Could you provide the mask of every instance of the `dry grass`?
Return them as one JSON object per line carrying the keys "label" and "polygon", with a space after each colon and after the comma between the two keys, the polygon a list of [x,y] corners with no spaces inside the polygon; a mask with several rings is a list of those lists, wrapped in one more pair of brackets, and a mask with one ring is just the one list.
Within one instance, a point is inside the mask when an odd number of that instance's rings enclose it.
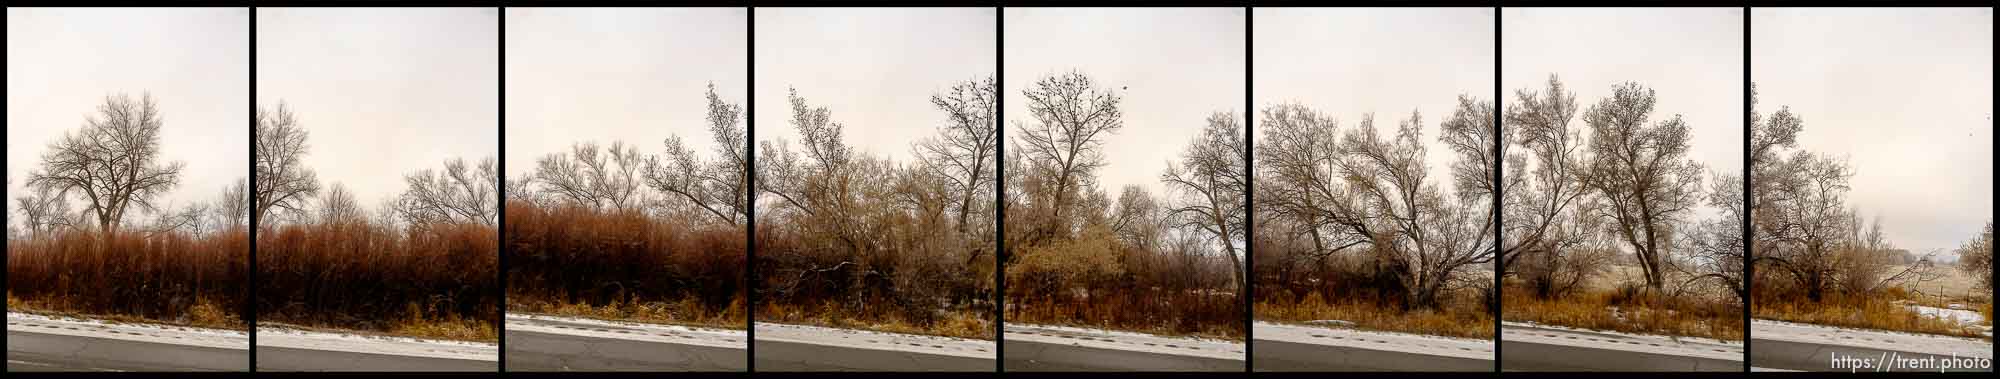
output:
{"label": "dry grass", "polygon": [[[1891,288],[1863,296],[1835,292],[1827,294],[1816,302],[1801,296],[1770,290],[1761,291],[1755,294],[1752,308],[1753,316],[1757,318],[1832,326],[1990,339],[1970,325],[1962,325],[1955,321],[1926,316],[1897,302],[1902,299],[1921,304],[1918,297],[1900,288]],[[1990,326],[1992,318],[1992,304],[1980,304],[1979,309]]]}
{"label": "dry grass", "polygon": [[1205,295],[1183,291],[1150,290],[1111,291],[1085,296],[1054,298],[1024,298],[1009,301],[1008,322],[1016,322],[1122,330],[1169,336],[1186,336],[1241,341],[1245,339],[1243,310],[1233,294],[1222,293]]}
{"label": "dry grass", "polygon": [[497,341],[501,293],[498,283],[496,229],[475,224],[442,224],[395,227],[358,222],[280,226],[258,233],[258,320],[317,327],[382,332],[419,337],[487,341]]}
{"label": "dry grass", "polygon": [[1358,329],[1482,339],[1493,339],[1495,332],[1493,319],[1476,297],[1460,295],[1437,310],[1408,310],[1363,296],[1344,296],[1330,303],[1319,292],[1311,292],[1300,301],[1291,301],[1284,296],[1274,296],[1261,301],[1254,306],[1257,318],[1269,321],[1297,323],[1318,320],[1339,320],[1351,322]]}
{"label": "dry grass", "polygon": [[1527,322],[1586,329],[1642,334],[1700,337],[1731,341],[1743,340],[1744,325],[1740,308],[1723,301],[1705,301],[1700,299],[1660,297],[1630,285],[1620,290],[1585,289],[1573,294],[1554,299],[1540,299],[1514,282],[1503,286],[1502,318],[1509,321]]}
{"label": "dry grass", "polygon": [[706,225],[689,220],[673,220],[651,217],[637,211],[608,211],[573,205],[538,206],[528,202],[510,201],[503,224],[507,237],[509,310],[594,318],[744,329],[747,325],[744,280],[747,242],[744,230],[738,227]]}
{"label": "dry grass", "polygon": [[969,310],[942,313],[938,320],[927,324],[914,322],[906,319],[893,312],[881,312],[873,314],[859,313],[837,301],[824,301],[815,306],[772,302],[759,307],[757,314],[759,321],[782,323],[811,325],[836,328],[861,329],[893,333],[932,335],[973,339],[992,339],[993,325],[989,314]]}
{"label": "dry grass", "polygon": [[44,238],[9,241],[7,272],[8,309],[131,322],[144,322],[242,330],[247,329],[247,321],[239,311],[247,305],[249,244],[247,232],[240,230],[199,236],[176,232],[146,233],[131,230],[106,240],[103,234],[91,232],[68,232]]}
{"label": "dry grass", "polygon": [[1189,336],[1241,341],[1247,336],[1243,300],[1233,289],[1232,266],[1223,257],[1209,252],[1197,239],[1148,247],[1131,243],[1094,224],[1075,237],[1024,243],[1007,259],[1007,321],[1122,330],[1169,336]]}

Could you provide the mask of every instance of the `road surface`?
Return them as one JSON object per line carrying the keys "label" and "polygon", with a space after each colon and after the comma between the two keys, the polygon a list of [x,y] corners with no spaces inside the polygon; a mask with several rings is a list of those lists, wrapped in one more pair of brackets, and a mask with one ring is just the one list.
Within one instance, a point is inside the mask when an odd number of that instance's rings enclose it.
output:
{"label": "road surface", "polygon": [[1484,340],[1313,326],[1257,322],[1252,333],[1255,345],[1253,364],[1257,371],[1450,371],[1491,372],[1494,368],[1494,343],[1490,340]]}
{"label": "road surface", "polygon": [[[1885,371],[1991,371],[1992,344],[1990,339],[1981,339],[1835,327],[1759,319],[1751,321],[1751,361],[1758,367],[1803,371],[1851,371],[1862,372]],[[1949,362],[1953,367],[1944,367]]]}
{"label": "road surface", "polygon": [[755,348],[756,371],[948,371],[991,372],[996,369],[994,343],[990,341],[948,337],[915,335],[785,324],[755,323]]}
{"label": "road surface", "polygon": [[247,332],[153,324],[125,323],[9,312],[7,329],[8,371],[247,371],[249,364]]}
{"label": "road surface", "polygon": [[1004,357],[1007,371],[1209,371],[1242,372],[1245,367],[1245,348],[1242,342],[1196,338],[1172,337],[1129,332],[1082,328],[1010,323],[1005,328],[1006,353]]}
{"label": "road surface", "polygon": [[748,368],[747,336],[742,330],[733,330],[524,314],[508,313],[506,317],[507,371],[743,371]]}
{"label": "road surface", "polygon": [[350,334],[307,331],[285,328],[259,327],[257,337],[257,371],[424,371],[493,372],[499,370],[497,346],[493,343],[430,340],[401,337],[369,336]]}
{"label": "road surface", "polygon": [[1501,329],[1501,357],[1503,370],[1510,371],[1702,371],[1743,372],[1743,343],[1704,338],[1645,335],[1590,330],[1516,322],[1504,322]]}

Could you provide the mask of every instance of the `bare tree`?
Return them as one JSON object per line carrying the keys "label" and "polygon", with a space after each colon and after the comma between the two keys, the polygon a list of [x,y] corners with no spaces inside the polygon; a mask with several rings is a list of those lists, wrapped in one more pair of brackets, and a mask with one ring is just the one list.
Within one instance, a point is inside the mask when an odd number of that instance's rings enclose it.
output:
{"label": "bare tree", "polygon": [[637,206],[641,182],[639,172],[644,164],[641,154],[635,148],[615,140],[607,149],[591,142],[580,143],[573,145],[569,154],[559,153],[548,154],[538,160],[531,182],[539,184],[546,192],[569,202],[586,205],[596,208],[627,209]]}
{"label": "bare tree", "polygon": [[793,88],[787,98],[792,108],[792,124],[802,137],[801,145],[805,148],[803,156],[790,149],[789,143],[781,139],[775,143],[767,142],[763,144],[764,154],[757,171],[759,187],[764,193],[774,194],[793,209],[809,215],[817,215],[849,208],[853,199],[844,195],[851,186],[850,162],[854,160],[852,149],[844,143],[842,134],[843,124],[832,121],[831,111],[824,107],[811,107]]}
{"label": "bare tree", "polygon": [[1976,238],[1966,241],[1956,252],[1959,257],[1957,267],[1963,272],[1978,279],[1981,289],[1991,289],[1993,277],[1992,264],[1992,242],[1993,230],[1992,223],[1989,219],[1983,232]]}
{"label": "bare tree", "polygon": [[1245,275],[1235,241],[1247,240],[1243,203],[1245,199],[1244,192],[1249,186],[1245,151],[1248,147],[1244,140],[1240,125],[1233,112],[1217,112],[1210,115],[1202,131],[1183,153],[1179,165],[1170,164],[1160,179],[1183,198],[1168,211],[1180,228],[1200,231],[1201,235],[1219,244],[1231,266],[1236,288],[1246,288]]}
{"label": "bare tree", "polygon": [[678,136],[665,139],[666,151],[663,156],[649,159],[645,166],[644,176],[646,185],[663,193],[675,196],[700,208],[721,221],[739,226],[747,222],[750,207],[748,178],[750,166],[747,133],[739,122],[741,106],[722,101],[711,82],[708,91],[707,117],[719,160],[705,161],[685,147]]}
{"label": "bare tree", "polygon": [[322,224],[347,224],[364,222],[369,218],[367,211],[362,208],[352,193],[342,184],[335,182],[320,200],[316,216],[316,221]]}
{"label": "bare tree", "polygon": [[447,161],[442,172],[426,169],[404,176],[409,188],[399,197],[399,204],[396,208],[404,219],[418,225],[443,222],[474,223],[489,226],[497,225],[498,204],[496,198],[501,180],[497,172],[494,158],[486,157],[475,167],[468,166],[462,158],[453,158]]}
{"label": "bare tree", "polygon": [[151,200],[176,186],[184,164],[180,162],[163,163],[160,151],[160,130],[163,124],[156,104],[148,92],[136,101],[124,94],[106,97],[96,116],[87,117],[85,126],[77,132],[66,132],[62,138],[51,144],[42,157],[42,171],[30,173],[29,186],[53,188],[62,193],[77,192],[86,201],[85,208],[95,216],[100,231],[113,234],[133,204],[145,209],[157,209]]}
{"label": "bare tree", "polygon": [[[1019,141],[1028,162],[1054,174],[1055,180],[1047,188],[1053,195],[1049,220],[1062,220],[1082,188],[1088,187],[1096,169],[1105,165],[1102,149],[1104,138],[1123,127],[1122,113],[1119,107],[1122,98],[1113,90],[1097,88],[1092,79],[1076,70],[1064,74],[1044,77],[1023,92],[1028,101],[1028,110],[1036,122],[1023,127]],[[1055,225],[1043,225],[1039,234],[1055,233]]]}
{"label": "bare tree", "polygon": [[997,94],[994,80],[989,76],[982,80],[968,81],[956,84],[945,94],[932,95],[931,101],[934,106],[946,113],[948,122],[940,128],[938,136],[930,137],[916,143],[916,153],[924,163],[923,167],[949,180],[957,192],[956,229],[959,233],[969,233],[968,220],[992,188],[998,139],[995,117]]}
{"label": "bare tree", "polygon": [[1744,268],[1746,262],[1744,237],[1742,233],[1742,223],[1745,218],[1743,183],[1741,175],[1725,174],[1713,178],[1707,201],[1708,205],[1722,210],[1718,216],[1700,221],[1688,232],[1680,236],[1692,254],[1691,261],[1695,267],[1683,269],[1688,278],[1683,285],[1700,281],[1711,281],[1719,284],[1736,297],[1739,303],[1748,306],[1749,295]]}
{"label": "bare tree", "polygon": [[293,212],[303,212],[307,201],[318,194],[321,188],[314,171],[303,160],[309,149],[307,141],[309,132],[299,124],[295,116],[284,102],[280,102],[274,111],[267,111],[261,107],[255,112],[253,157],[256,187],[252,196],[252,221],[260,226],[267,225],[266,217],[272,209],[281,209]]}
{"label": "bare tree", "polygon": [[[1422,117],[1414,111],[1409,120],[1401,123],[1393,139],[1384,139],[1374,127],[1372,117],[1365,117],[1358,129],[1348,130],[1340,144],[1345,157],[1338,163],[1354,193],[1360,198],[1365,210],[1360,217],[1363,233],[1378,256],[1396,268],[1396,277],[1408,291],[1405,305],[1415,308],[1435,308],[1438,304],[1439,296],[1466,266],[1490,262],[1493,256],[1490,208],[1476,205],[1476,201],[1452,201],[1435,186],[1427,183],[1428,170],[1423,163],[1426,149],[1422,141]],[[1477,114],[1477,102],[1461,101],[1460,114]]]}
{"label": "bare tree", "polygon": [[1839,250],[1845,246],[1849,222],[1856,215],[1846,207],[1846,195],[1852,189],[1849,184],[1854,172],[1845,161],[1805,151],[1794,152],[1783,168],[1772,170],[1776,175],[1759,177],[1759,181],[1770,181],[1774,191],[1763,195],[1767,204],[1759,220],[1758,239],[1770,241],[1771,248],[1759,250],[1757,262],[1789,274],[1809,298],[1816,301],[1837,282]]}
{"label": "bare tree", "polygon": [[246,223],[251,200],[246,181],[240,177],[232,185],[225,187],[211,208],[211,216],[215,225],[220,228],[227,228],[231,230],[243,227]]}
{"label": "bare tree", "polygon": [[[1574,93],[1567,90],[1558,77],[1551,74],[1543,91],[1517,90],[1515,104],[1508,107],[1505,124],[1512,137],[1507,143],[1527,149],[1534,162],[1533,173],[1526,172],[1527,157],[1511,156],[1510,165],[1515,171],[1506,174],[1505,188],[1508,199],[1502,204],[1508,220],[1508,232],[1500,254],[1502,272],[1512,273],[1516,259],[1529,255],[1548,260],[1536,266],[1547,268],[1559,267],[1564,255],[1580,245],[1591,231],[1576,229],[1581,213],[1574,211],[1588,193],[1579,176],[1589,160],[1583,154],[1581,131],[1571,129],[1570,123],[1578,110]],[[1528,278],[1541,291],[1552,290],[1553,271],[1539,271]]]}
{"label": "bare tree", "polygon": [[1636,83],[1627,82],[1613,87],[1612,97],[1601,100],[1586,111],[1585,122],[1591,128],[1590,151],[1594,156],[1583,182],[1606,201],[1598,211],[1613,220],[1614,233],[1629,245],[1638,261],[1648,287],[1657,292],[1663,288],[1665,263],[1670,250],[1672,230],[1699,200],[1702,165],[1691,160],[1683,160],[1689,149],[1689,128],[1678,114],[1666,120],[1648,123],[1657,101],[1654,91]]}
{"label": "bare tree", "polygon": [[1317,260],[1344,249],[1369,243],[1371,233],[1365,217],[1365,206],[1348,186],[1341,162],[1346,157],[1339,140],[1338,121],[1299,104],[1285,104],[1265,108],[1261,124],[1265,133],[1256,152],[1258,159],[1259,207],[1275,215],[1289,219],[1304,231],[1305,236],[1310,238],[1313,247],[1301,259]]}
{"label": "bare tree", "polygon": [[29,238],[39,239],[61,230],[74,226],[74,221],[71,217],[71,211],[67,196],[51,187],[43,186],[32,186],[30,195],[16,198],[17,209]]}
{"label": "bare tree", "polygon": [[1110,224],[1111,230],[1127,243],[1148,251],[1156,250],[1163,246],[1163,242],[1157,240],[1163,226],[1161,222],[1162,206],[1144,187],[1134,184],[1128,184],[1122,188]]}

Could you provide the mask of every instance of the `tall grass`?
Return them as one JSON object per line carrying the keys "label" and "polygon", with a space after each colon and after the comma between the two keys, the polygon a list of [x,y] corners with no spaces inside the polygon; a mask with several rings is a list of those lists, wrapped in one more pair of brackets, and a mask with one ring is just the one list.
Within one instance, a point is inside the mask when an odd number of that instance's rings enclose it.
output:
{"label": "tall grass", "polygon": [[523,201],[509,201],[503,226],[507,240],[508,305],[510,310],[579,316],[737,328],[747,328],[744,279],[747,243],[743,228],[648,216],[637,210],[601,210],[573,204],[543,206]]}
{"label": "tall grass", "polygon": [[1235,291],[1228,257],[1216,256],[1194,238],[1150,246],[1131,243],[1094,228],[1070,240],[1028,244],[1009,257],[1007,273],[1007,321],[1127,330],[1170,336],[1191,336],[1241,341],[1246,335],[1242,297]]}
{"label": "tall grass", "polygon": [[[1953,320],[1927,316],[1900,303],[1905,300],[1921,303],[1922,299],[1899,287],[1891,287],[1864,294],[1853,294],[1836,291],[1825,294],[1818,301],[1810,300],[1800,291],[1788,291],[1784,285],[1759,285],[1753,295],[1752,315],[1757,318],[1832,326],[1991,339],[1972,325],[1965,325]],[[1986,304],[1979,308],[1990,325],[1991,319],[1991,304]]]}
{"label": "tall grass", "polygon": [[238,230],[197,236],[182,232],[124,232],[107,239],[103,233],[75,231],[45,237],[8,241],[7,286],[10,309],[82,314],[107,318],[233,329],[247,329],[247,319],[243,317],[250,289],[248,272],[249,244],[246,230]]}
{"label": "tall grass", "polygon": [[1741,341],[1744,334],[1743,310],[1731,301],[1713,301],[1690,296],[1671,297],[1657,295],[1638,285],[1626,285],[1613,290],[1588,289],[1552,298],[1539,298],[1527,285],[1510,280],[1503,288],[1503,302],[1502,317],[1507,320],[1598,330],[1643,334],[1702,337],[1728,341]]}
{"label": "tall grass", "polygon": [[501,294],[498,284],[497,237],[495,228],[473,224],[432,224],[401,227],[359,222],[282,225],[259,232],[257,244],[257,290],[258,320],[312,327],[325,327],[383,332],[424,337],[487,341],[497,340]]}

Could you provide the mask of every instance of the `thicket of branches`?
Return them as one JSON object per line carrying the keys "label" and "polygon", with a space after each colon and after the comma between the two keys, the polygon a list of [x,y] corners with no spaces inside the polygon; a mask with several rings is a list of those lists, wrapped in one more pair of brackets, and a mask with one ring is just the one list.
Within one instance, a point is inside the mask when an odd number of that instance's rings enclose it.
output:
{"label": "thicket of branches", "polygon": [[811,106],[794,88],[788,98],[792,117],[786,122],[800,134],[796,145],[784,139],[762,142],[756,172],[758,211],[756,282],[759,320],[800,322],[991,339],[995,222],[993,194],[996,160],[995,83],[990,77],[955,83],[945,92],[931,96],[931,103],[944,116],[937,132],[912,146],[917,162],[895,162],[848,146],[844,127],[827,108]]}
{"label": "thicket of branches", "polygon": [[744,280],[747,242],[744,227],[748,214],[748,145],[739,105],[723,101],[710,86],[707,96],[708,129],[716,145],[710,158],[685,147],[679,136],[666,138],[660,155],[647,155],[619,140],[605,146],[592,142],[577,143],[567,152],[552,153],[538,159],[531,174],[508,183],[507,217],[505,221],[509,308],[519,310],[742,328],[747,326]]}
{"label": "thicket of branches", "polygon": [[[1750,217],[1757,238],[1753,245],[1758,305],[1802,299],[1813,304],[1837,296],[1870,297],[1890,288],[1938,279],[1943,273],[1935,270],[1934,251],[1917,255],[1913,262],[1884,235],[1881,217],[1870,219],[1847,201],[1855,171],[1844,158],[1800,148],[1795,141],[1805,128],[1804,118],[1785,107],[1769,115],[1754,113],[1757,102],[1753,84],[1750,166],[1754,176]],[[1959,249],[1970,268],[1979,265],[1980,238]],[[1989,270],[1972,275],[1990,281]],[[1990,241],[1990,222],[1984,238]],[[1916,291],[1913,285],[1901,290]],[[1892,265],[1906,265],[1899,270]]]}
{"label": "thicket of branches", "polygon": [[[1653,89],[1634,82],[1615,83],[1610,94],[1583,109],[1561,80],[1552,74],[1542,89],[1519,89],[1502,122],[1508,171],[1502,181],[1507,222],[1497,256],[1510,294],[1519,292],[1521,306],[1509,306],[1506,318],[1542,322],[1569,318],[1584,327],[1608,327],[1622,331],[1741,339],[1741,309],[1749,294],[1744,285],[1742,228],[1742,175],[1710,170],[1690,157],[1692,128],[1680,115],[1662,116],[1654,113],[1658,98]],[[1635,267],[1637,278],[1602,286],[1604,280],[1618,280],[1614,267]],[[1703,206],[1714,209],[1713,215],[1697,218]]]}
{"label": "thicket of branches", "polygon": [[[1478,276],[1479,264],[1492,262],[1494,219],[1490,206],[1495,188],[1493,104],[1461,95],[1453,112],[1438,124],[1442,133],[1436,138],[1457,158],[1442,177],[1454,186],[1449,193],[1441,189],[1424,161],[1429,149],[1423,116],[1414,112],[1391,132],[1379,130],[1371,113],[1348,128],[1331,116],[1299,104],[1274,105],[1263,109],[1257,159],[1259,229],[1256,237],[1260,307],[1276,313],[1321,318],[1309,309],[1295,312],[1275,310],[1328,301],[1345,304],[1357,303],[1394,313],[1444,310],[1468,314],[1462,324],[1491,313],[1492,295],[1490,277]],[[1490,326],[1478,332],[1426,331],[1450,334],[1491,334]]]}
{"label": "thicket of branches", "polygon": [[1008,319],[1022,322],[1068,324],[1239,339],[1244,336],[1241,296],[1244,278],[1241,256],[1247,236],[1243,206],[1248,180],[1244,136],[1238,116],[1230,112],[1211,113],[1176,161],[1158,177],[1170,193],[1156,195],[1137,185],[1123,187],[1115,200],[1097,185],[1098,170],[1111,166],[1101,150],[1109,137],[1124,130],[1120,92],[1100,86],[1087,75],[1074,71],[1041,78],[1023,91],[1032,123],[1017,123],[1007,162],[1007,241]]}
{"label": "thicket of branches", "polygon": [[302,158],[309,153],[308,130],[283,103],[272,110],[260,108],[254,117],[253,168],[258,187],[250,194],[258,235],[256,302],[260,322],[378,331],[432,337],[480,340],[497,339],[501,294],[498,284],[498,193],[501,183],[494,158],[488,157],[473,165],[457,157],[446,161],[442,170],[425,169],[403,175],[407,190],[368,210],[341,183],[323,186]]}
{"label": "thicket of branches", "polygon": [[[72,130],[50,144],[26,183],[29,194],[17,197],[11,209],[20,225],[9,224],[7,281],[10,306],[46,311],[84,313],[117,319],[128,318],[215,327],[243,328],[247,325],[249,241],[244,227],[248,200],[242,180],[222,189],[214,202],[196,201],[177,206],[158,202],[179,186],[184,163],[166,161],[160,137],[166,123],[150,93],[136,99],[124,94],[107,96],[80,129]],[[81,202],[81,209],[73,209],[71,201]]]}

